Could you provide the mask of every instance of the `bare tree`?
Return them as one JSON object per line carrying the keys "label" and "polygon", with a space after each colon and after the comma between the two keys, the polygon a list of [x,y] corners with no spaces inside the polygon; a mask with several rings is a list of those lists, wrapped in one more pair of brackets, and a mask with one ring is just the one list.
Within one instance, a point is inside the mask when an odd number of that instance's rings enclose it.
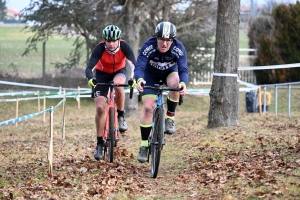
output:
{"label": "bare tree", "polygon": [[177,26],[179,39],[188,44],[184,45],[192,47],[187,49],[191,55],[200,51],[196,47],[209,45],[209,42],[215,31],[215,18],[216,8],[215,1],[211,0],[205,0],[201,1],[193,0],[168,0],[164,1],[156,0],[149,1],[119,0],[58,0],[54,1],[44,0],[31,0],[29,6],[22,10],[22,13],[30,23],[24,29],[29,30],[35,34],[27,40],[27,47],[22,55],[28,55],[32,50],[36,50],[37,43],[46,41],[55,34],[61,35],[67,38],[75,38],[74,49],[70,52],[70,56],[65,63],[55,63],[57,68],[63,69],[72,67],[77,65],[82,57],[82,54],[86,53],[86,61],[89,59],[90,52],[101,39],[102,28],[109,24],[117,24],[122,30],[123,34],[123,38],[131,44],[136,55],[140,46],[148,37],[153,35],[156,24],[162,21],[171,21]]}
{"label": "bare tree", "polygon": [[[188,1],[184,0],[173,0],[159,1],[161,0],[144,1],[126,0],[123,6],[123,14],[118,18],[123,20],[123,29],[128,42],[132,45],[135,52],[137,53],[138,49],[147,38],[154,35],[155,26],[162,21],[170,21],[174,23],[178,30],[178,37],[185,45],[188,52],[188,63],[190,71],[197,72],[206,67],[207,58],[202,54],[202,57],[198,55],[204,52],[199,53],[199,47],[211,47],[211,39],[215,32],[215,27],[216,5],[215,1],[205,0],[201,1],[193,0]],[[138,113],[133,111],[137,110],[137,98],[132,99],[134,100],[127,101],[125,109],[127,110],[128,115],[132,116]],[[201,12],[198,11],[200,7]]]}
{"label": "bare tree", "polygon": [[[26,30],[30,30],[36,34],[27,39],[28,45],[23,55],[27,55],[31,50],[37,50],[36,46],[38,42],[42,42],[46,41],[55,34],[63,35],[67,40],[69,37],[75,38],[74,47],[65,63],[55,63],[56,67],[64,70],[78,65],[85,49],[86,62],[90,56],[90,52],[101,39],[102,28],[109,24],[115,24],[119,26],[123,33],[123,38],[131,44],[136,55],[142,43],[149,37],[154,35],[155,26],[162,21],[171,21],[177,26],[178,32],[178,37],[186,46],[190,60],[188,64],[197,71],[201,69],[199,62],[197,62],[195,55],[199,54],[199,47],[208,46],[211,44],[211,38],[214,34],[215,26],[215,0],[205,0],[201,1],[195,0],[167,0],[163,1],[159,0],[146,1],[126,0],[57,0],[53,1],[45,0],[31,0],[30,5],[22,11],[24,16],[33,23],[25,27]],[[137,115],[137,101],[131,100],[126,104],[127,115]],[[187,13],[183,12],[187,9]]]}
{"label": "bare tree", "polygon": [[88,61],[90,52],[101,39],[101,35],[104,25],[112,21],[115,15],[114,12],[119,5],[117,1],[108,1],[104,0],[100,1],[94,0],[63,0],[59,1],[37,0],[31,0],[29,6],[22,10],[22,13],[30,23],[27,23],[24,30],[29,30],[35,34],[27,39],[27,47],[22,55],[28,55],[33,50],[37,51],[37,43],[46,41],[54,35],[60,35],[67,39],[70,38],[75,38],[74,47],[65,63],[58,62],[53,64],[62,70],[73,67],[79,64],[81,58],[83,53],[86,53],[86,62]]}
{"label": "bare tree", "polygon": [[224,126],[230,126],[238,124],[238,109],[239,111],[238,99],[239,89],[236,75],[239,61],[239,22],[240,0],[219,0],[218,3],[217,28],[215,49],[216,49],[215,55],[214,72],[221,76],[214,76],[210,94],[210,107],[208,119],[208,128]]}

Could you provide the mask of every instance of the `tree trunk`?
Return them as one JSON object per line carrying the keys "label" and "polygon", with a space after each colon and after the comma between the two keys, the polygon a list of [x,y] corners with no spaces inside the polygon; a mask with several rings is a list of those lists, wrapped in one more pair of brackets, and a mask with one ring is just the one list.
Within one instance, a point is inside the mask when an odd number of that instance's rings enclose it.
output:
{"label": "tree trunk", "polygon": [[44,40],[43,44],[43,48],[42,63],[42,77],[43,83],[45,86],[46,80],[46,43]]}
{"label": "tree trunk", "polygon": [[219,73],[214,75],[210,95],[210,107],[208,119],[208,128],[227,126],[232,126],[238,124],[238,114],[239,108],[238,101],[239,89],[237,79],[234,75],[237,75],[237,70],[239,62],[239,22],[240,0],[219,0],[218,3],[217,28],[215,49],[214,73]]}
{"label": "tree trunk", "polygon": [[[138,52],[138,47],[140,38],[139,35],[139,30],[140,32],[142,22],[138,18],[134,16],[134,10],[139,3],[139,1],[129,0],[127,0],[126,4],[124,8],[125,14],[124,20],[125,30],[123,31],[128,43],[132,46],[135,55],[137,58]],[[127,93],[126,96],[125,104],[126,116],[135,117],[139,116],[138,115],[138,103],[137,94],[134,93],[132,99],[129,99],[129,93]],[[132,74],[129,72],[131,72],[131,68],[127,66],[127,80],[128,78],[128,81]]]}

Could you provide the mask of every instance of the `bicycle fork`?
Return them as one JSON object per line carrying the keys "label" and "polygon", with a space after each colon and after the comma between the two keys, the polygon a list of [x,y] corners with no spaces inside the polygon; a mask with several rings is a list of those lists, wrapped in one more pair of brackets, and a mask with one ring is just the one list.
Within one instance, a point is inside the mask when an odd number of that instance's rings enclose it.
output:
{"label": "bicycle fork", "polygon": [[[148,141],[148,145],[149,143],[148,148],[149,146],[148,151],[147,161],[149,164],[149,160],[151,153],[151,148],[153,145],[158,146],[158,142],[157,139],[153,139],[152,137],[153,135],[153,131],[152,134],[149,136]],[[163,130],[162,134],[163,138],[162,139],[162,143],[161,150],[163,150],[163,147],[166,143],[164,131]],[[155,124],[153,121],[152,125],[152,129],[151,131],[155,130]],[[164,122],[163,125],[164,127]],[[162,115],[161,117],[163,117]],[[162,129],[164,130],[164,128]],[[155,110],[154,111],[155,113]]]}
{"label": "bicycle fork", "polygon": [[[106,137],[103,137],[103,141],[105,146],[106,146],[107,142],[108,141],[112,138],[109,137],[109,111],[112,106],[110,104],[107,109],[105,125],[104,134],[102,135]],[[115,140],[114,144],[116,147],[116,144],[119,140],[119,136],[118,131],[119,133],[118,126],[118,122],[116,112],[116,108],[114,107],[113,106],[114,110],[114,128]]]}

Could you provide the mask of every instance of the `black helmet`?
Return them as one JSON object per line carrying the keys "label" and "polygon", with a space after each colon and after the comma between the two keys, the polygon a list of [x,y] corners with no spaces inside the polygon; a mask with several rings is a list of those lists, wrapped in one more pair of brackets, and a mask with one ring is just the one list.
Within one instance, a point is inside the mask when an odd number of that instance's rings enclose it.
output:
{"label": "black helmet", "polygon": [[102,32],[102,37],[106,40],[111,40],[115,41],[121,38],[122,34],[122,33],[121,29],[117,26],[113,25],[108,25],[110,26],[105,27]]}
{"label": "black helmet", "polygon": [[155,33],[157,37],[158,37],[174,39],[176,36],[176,29],[175,25],[169,22],[161,22],[156,26]]}

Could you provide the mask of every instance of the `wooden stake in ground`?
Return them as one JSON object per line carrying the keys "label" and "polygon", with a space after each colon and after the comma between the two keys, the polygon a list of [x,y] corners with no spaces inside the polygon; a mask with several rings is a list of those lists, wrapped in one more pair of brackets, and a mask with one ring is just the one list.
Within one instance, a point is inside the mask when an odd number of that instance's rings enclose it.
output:
{"label": "wooden stake in ground", "polygon": [[39,91],[37,91],[38,99],[38,112],[40,112],[40,98]]}
{"label": "wooden stake in ground", "polygon": [[[44,95],[43,104],[43,110],[47,109],[46,108],[46,98]],[[43,116],[43,121],[45,124],[46,119],[45,121],[45,117],[46,113],[44,111]]]}
{"label": "wooden stake in ground", "polygon": [[260,116],[262,116],[262,109],[261,94],[261,88],[259,85],[258,92],[258,107]]}
{"label": "wooden stake in ground", "polygon": [[78,103],[78,107],[80,110],[80,86],[78,86],[78,101],[77,99]]}
{"label": "wooden stake in ground", "polygon": [[48,154],[48,173],[52,178],[53,176],[53,110],[54,112],[53,107],[50,107],[50,138]]}
{"label": "wooden stake in ground", "polygon": [[[62,132],[62,139],[65,139],[65,101],[63,101],[63,117]],[[64,99],[66,99],[66,92],[64,88]]]}
{"label": "wooden stake in ground", "polygon": [[[18,113],[19,101],[17,97],[16,104],[16,118],[18,118]],[[16,123],[15,123],[17,127],[18,125],[17,121]]]}

